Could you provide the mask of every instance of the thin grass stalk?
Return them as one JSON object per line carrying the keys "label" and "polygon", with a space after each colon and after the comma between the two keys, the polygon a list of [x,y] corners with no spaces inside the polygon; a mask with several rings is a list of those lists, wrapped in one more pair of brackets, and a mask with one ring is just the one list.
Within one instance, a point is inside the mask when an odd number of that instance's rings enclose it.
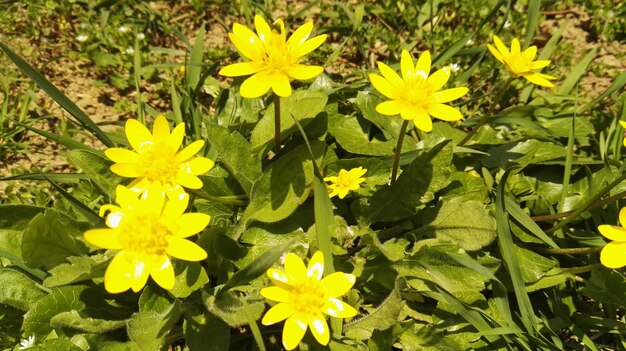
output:
{"label": "thin grass stalk", "polygon": [[400,156],[404,138],[409,122],[408,120],[404,120],[398,138],[397,147],[396,145],[395,153],[390,182],[392,185],[396,179],[399,166]]}
{"label": "thin grass stalk", "polygon": [[281,114],[280,96],[274,93],[274,106],[275,126],[275,133],[274,137],[275,145],[275,152],[277,155],[280,150],[281,146],[281,123],[280,125]]}

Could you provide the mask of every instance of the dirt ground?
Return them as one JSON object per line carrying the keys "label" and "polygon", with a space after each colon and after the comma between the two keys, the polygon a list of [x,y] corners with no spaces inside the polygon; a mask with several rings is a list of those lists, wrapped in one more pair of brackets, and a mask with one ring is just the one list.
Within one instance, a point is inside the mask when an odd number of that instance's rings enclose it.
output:
{"label": "dirt ground", "polygon": [[[135,89],[120,90],[112,86],[104,86],[98,79],[98,72],[89,62],[75,61],[65,56],[62,48],[51,44],[43,47],[44,53],[26,57],[34,67],[41,67],[46,58],[58,56],[62,57],[54,64],[47,64],[44,75],[90,116],[96,123],[107,124],[133,117],[133,113],[121,112],[115,107],[115,103],[122,99],[135,100]],[[563,44],[572,44],[576,56],[580,59],[595,45],[601,47],[594,62],[608,69],[599,74],[589,71],[581,82],[581,94],[592,98],[608,88],[613,81],[609,71],[618,72],[626,70],[626,62],[617,58],[615,52],[626,52],[626,44],[615,41],[607,42],[600,38],[594,41],[589,30],[589,15],[583,8],[574,7],[569,10],[554,14],[548,14],[546,20],[539,25],[539,33],[543,36],[549,38],[550,34],[566,22],[570,23],[562,38]],[[6,155],[0,164],[0,176],[9,176],[15,173],[16,168],[28,169],[33,168],[55,172],[65,172],[72,169],[65,161],[63,148],[31,132],[21,136],[23,142],[27,142],[32,148],[31,152]],[[229,47],[227,30],[232,24],[213,21],[207,27],[205,47]],[[42,116],[54,116],[56,121],[72,118],[44,93],[40,91],[36,102],[38,114]],[[161,8],[161,10],[184,14],[174,19],[181,25],[185,35],[193,41],[197,29],[194,21],[181,8]],[[150,105],[165,111],[171,109],[168,98],[147,101]],[[350,65],[340,61],[337,67],[327,67],[328,72],[340,72]],[[41,122],[38,127],[54,131],[59,123]],[[182,48],[182,43],[167,37],[164,44]],[[150,93],[150,82],[144,82],[142,86],[143,91]],[[34,43],[22,42],[19,46],[25,47]],[[569,67],[562,67],[562,73],[566,73]],[[0,182],[0,192],[4,189],[3,182]],[[94,140],[89,142],[98,147]]]}

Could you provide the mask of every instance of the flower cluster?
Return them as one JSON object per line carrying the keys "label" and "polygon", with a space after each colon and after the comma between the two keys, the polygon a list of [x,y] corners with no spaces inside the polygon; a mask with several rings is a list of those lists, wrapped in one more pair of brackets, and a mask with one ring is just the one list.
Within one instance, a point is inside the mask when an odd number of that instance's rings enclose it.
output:
{"label": "flower cluster", "polygon": [[360,188],[360,184],[365,181],[365,178],[360,178],[368,171],[362,167],[357,167],[359,168],[354,168],[348,171],[342,168],[337,176],[329,176],[324,178],[324,181],[332,183],[328,185],[329,195],[331,197],[338,195],[342,199],[347,195],[349,191],[356,190]]}
{"label": "flower cluster", "polygon": [[139,121],[131,119],[126,122],[125,130],[128,141],[133,150],[122,148],[108,148],[104,154],[115,163],[110,168],[112,172],[121,176],[135,179],[127,186],[119,185],[116,190],[116,205],[105,205],[100,208],[100,216],[105,217],[108,228],[93,229],[84,233],[86,241],[97,247],[118,251],[107,268],[104,279],[105,289],[111,293],[119,293],[131,289],[136,292],[142,289],[150,276],[163,289],[172,289],[175,283],[173,267],[169,256],[189,261],[200,261],[208,256],[201,247],[185,239],[203,230],[211,220],[209,215],[198,213],[184,213],[188,205],[189,197],[183,188],[198,189],[204,184],[197,176],[205,173],[212,168],[214,162],[206,158],[194,156],[204,147],[204,140],[195,141],[180,151],[185,134],[184,123],[179,124],[172,131],[164,116],[158,116],[154,122],[152,133]]}

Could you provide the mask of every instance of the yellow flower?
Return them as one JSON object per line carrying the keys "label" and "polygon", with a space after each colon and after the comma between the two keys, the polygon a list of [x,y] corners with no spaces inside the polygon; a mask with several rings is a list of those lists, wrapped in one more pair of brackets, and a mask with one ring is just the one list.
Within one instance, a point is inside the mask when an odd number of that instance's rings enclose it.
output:
{"label": "yellow flower", "polygon": [[331,197],[338,195],[342,199],[347,195],[349,191],[356,190],[360,188],[360,183],[364,182],[366,178],[361,178],[368,170],[361,167],[357,167],[359,168],[354,168],[348,171],[341,169],[337,177],[333,176],[325,177],[324,181],[333,183],[328,185],[329,195]]}
{"label": "yellow flower", "polygon": [[626,266],[626,228],[623,227],[626,222],[626,207],[621,209],[619,215],[619,219],[622,226],[604,225],[598,226],[598,229],[603,236],[613,241],[609,243],[602,249],[600,257],[601,263],[608,268],[618,268]]}
{"label": "yellow flower", "polygon": [[183,141],[185,130],[184,123],[178,124],[171,132],[167,121],[161,114],[155,120],[152,133],[136,119],[130,119],[126,122],[125,129],[127,138],[134,151],[121,148],[110,148],[105,151],[105,155],[115,163],[110,168],[112,172],[121,176],[136,179],[129,184],[129,188],[138,193],[143,193],[149,190],[158,193],[165,192],[169,198],[177,198],[185,193],[183,186],[192,189],[199,189],[204,185],[197,176],[205,173],[213,167],[214,162],[207,158],[194,156],[204,145],[204,141],[200,140],[196,141],[179,151]]}
{"label": "yellow flower", "polygon": [[557,78],[555,77],[537,72],[533,71],[550,65],[550,60],[541,60],[533,61],[537,53],[537,47],[533,45],[521,52],[520,44],[517,38],[512,39],[510,52],[498,36],[494,35],[493,38],[495,47],[487,43],[488,49],[497,60],[505,64],[513,77],[521,76],[535,84],[546,87],[552,87],[555,85],[549,81]]}
{"label": "yellow flower", "polygon": [[149,275],[160,286],[168,290],[174,287],[174,272],[169,256],[189,261],[199,261],[206,258],[207,254],[201,247],[186,239],[204,229],[211,219],[208,214],[192,213],[183,214],[188,204],[189,195],[167,200],[163,195],[151,192],[140,198],[126,187],[119,185],[116,190],[116,202],[120,205],[103,205],[100,210],[100,216],[106,215],[106,223],[109,228],[88,230],[84,234],[86,241],[95,246],[112,250],[119,250],[108,266],[104,278],[105,289],[111,293],[119,293],[131,289],[136,292],[144,288]]}
{"label": "yellow flower", "polygon": [[431,66],[431,56],[428,50],[421,54],[415,66],[411,54],[403,49],[401,57],[401,71],[402,77],[384,63],[378,61],[378,67],[382,75],[370,74],[369,78],[373,86],[382,94],[391,100],[376,105],[376,111],[384,115],[399,115],[406,120],[411,120],[420,129],[427,132],[432,131],[432,122],[430,116],[447,121],[455,121],[463,118],[462,114],[456,109],[444,104],[461,97],[468,93],[468,88],[464,87],[440,90],[450,78],[450,68],[446,67],[430,74]]}
{"label": "yellow flower", "polygon": [[235,23],[233,27],[233,33],[229,33],[229,37],[241,55],[249,61],[232,64],[221,69],[219,74],[231,77],[253,75],[244,81],[240,88],[241,96],[248,98],[254,98],[262,96],[271,88],[276,95],[283,97],[290,96],[292,92],[290,80],[306,80],[311,79],[322,73],[323,68],[319,66],[308,66],[299,63],[303,57],[321,45],[326,40],[326,35],[321,35],[308,39],[313,27],[313,22],[308,22],[300,27],[286,40],[285,25],[281,19],[274,22],[274,26],[279,28],[280,32],[271,28],[261,16],[256,15],[254,21],[257,34],[241,24]]}
{"label": "yellow flower", "polygon": [[[626,121],[621,121],[620,119],[619,123],[622,127],[622,128],[626,129]],[[626,148],[626,138],[624,138],[623,143]]]}
{"label": "yellow flower", "polygon": [[322,278],[324,267],[324,260],[322,252],[318,251],[312,257],[307,268],[299,257],[292,253],[287,254],[285,258],[285,270],[270,269],[266,272],[275,286],[263,288],[259,293],[265,298],[278,302],[265,315],[262,320],[263,325],[271,325],[286,319],[282,336],[283,346],[288,350],[294,349],[302,339],[308,327],[320,345],[328,345],[330,338],[329,329],[324,314],[339,318],[350,318],[358,314],[355,309],[337,298],[349,291],[355,282],[355,275],[340,272],[336,272]]}

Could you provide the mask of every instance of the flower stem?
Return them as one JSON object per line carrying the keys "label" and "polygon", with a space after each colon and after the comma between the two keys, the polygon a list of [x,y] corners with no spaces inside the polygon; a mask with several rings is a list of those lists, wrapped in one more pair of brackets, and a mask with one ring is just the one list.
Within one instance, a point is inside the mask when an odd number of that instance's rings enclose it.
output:
{"label": "flower stem", "polygon": [[584,273],[596,270],[597,269],[603,268],[603,265],[600,263],[596,263],[598,264],[593,264],[584,266],[565,268],[560,268],[563,273],[573,274],[577,274]]}
{"label": "flower stem", "polygon": [[559,255],[565,255],[584,254],[597,252],[601,251],[604,247],[582,247],[580,248],[549,248],[539,249],[540,252],[545,253]]}
{"label": "flower stem", "polygon": [[281,97],[276,94],[274,94],[275,128],[275,133],[274,137],[275,145],[275,152],[277,155],[280,150],[281,146],[281,124],[280,126],[281,114],[280,98]]}
{"label": "flower stem", "polygon": [[483,116],[479,122],[458,144],[458,146],[463,146],[467,142],[478,132],[481,127],[487,123],[490,118],[493,111],[497,105],[504,96],[504,95],[510,86],[514,78],[510,77],[499,90],[498,94],[491,104],[488,108],[486,113]]}
{"label": "flower stem", "polygon": [[403,143],[404,136],[406,132],[409,122],[409,120],[404,120],[398,138],[397,147],[396,145],[394,161],[392,170],[390,183],[392,184],[395,182],[398,170],[401,151]]}
{"label": "flower stem", "polygon": [[[536,222],[556,220],[561,218],[565,218],[576,211],[567,211],[565,212],[557,213],[549,215],[544,215],[532,216],[531,219]],[[591,210],[605,205],[620,199],[626,197],[626,190],[615,195],[605,199],[596,202],[587,208],[587,210]]]}
{"label": "flower stem", "polygon": [[563,220],[554,226],[546,230],[546,234],[550,234],[562,228],[579,215],[587,210],[606,193],[623,181],[626,177],[626,173],[624,173],[608,185],[602,189],[588,201],[580,208],[576,210],[568,216]]}

